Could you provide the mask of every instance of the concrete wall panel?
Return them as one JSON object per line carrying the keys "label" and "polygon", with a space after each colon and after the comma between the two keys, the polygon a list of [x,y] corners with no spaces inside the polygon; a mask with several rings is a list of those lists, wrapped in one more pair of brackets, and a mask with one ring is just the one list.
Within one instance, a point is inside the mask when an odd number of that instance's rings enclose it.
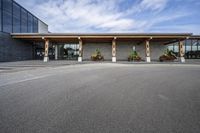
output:
{"label": "concrete wall panel", "polygon": [[96,52],[94,51],[98,48],[99,48],[101,52],[104,57],[105,60],[111,60],[112,58],[112,53],[111,48],[112,50],[112,44],[110,43],[84,43],[83,46],[83,60],[89,60],[91,59],[91,55]]}
{"label": "concrete wall panel", "polygon": [[39,19],[38,21],[38,32],[41,33],[48,33],[48,25],[47,25],[41,21]]}
{"label": "concrete wall panel", "polygon": [[32,52],[32,45],[27,42],[19,41],[21,40],[12,39],[10,35],[11,34],[5,33],[0,32],[0,61],[13,61],[26,60],[33,59]]}
{"label": "concrete wall panel", "polygon": [[[128,57],[130,53],[133,49],[133,47],[134,45],[136,50],[142,58],[142,60],[144,60],[146,59],[145,52],[145,44],[143,43],[138,44],[137,42],[117,42],[117,46],[116,44],[117,49],[116,53],[116,57],[118,61],[127,61]],[[111,43],[87,43],[83,45],[83,59],[85,60],[89,60],[92,54],[92,52],[93,54],[98,47],[101,51],[106,61],[107,60],[111,60],[112,56],[111,49]],[[159,56],[163,54],[163,53],[166,48],[166,46],[161,43],[157,42],[158,43],[152,42],[150,42],[151,58],[151,60],[155,60],[154,61],[158,60]]]}

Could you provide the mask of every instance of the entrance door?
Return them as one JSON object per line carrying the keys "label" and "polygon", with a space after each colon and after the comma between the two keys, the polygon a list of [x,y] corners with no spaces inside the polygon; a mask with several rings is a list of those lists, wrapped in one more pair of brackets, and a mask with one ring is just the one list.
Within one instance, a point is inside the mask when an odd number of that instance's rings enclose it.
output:
{"label": "entrance door", "polygon": [[63,60],[77,60],[79,55],[79,45],[77,44],[60,44],[57,46],[58,50],[58,59]]}

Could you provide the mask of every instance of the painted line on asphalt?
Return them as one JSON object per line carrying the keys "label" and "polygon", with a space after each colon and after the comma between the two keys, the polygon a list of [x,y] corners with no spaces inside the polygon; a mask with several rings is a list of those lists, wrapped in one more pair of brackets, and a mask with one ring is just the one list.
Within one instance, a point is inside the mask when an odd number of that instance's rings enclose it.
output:
{"label": "painted line on asphalt", "polygon": [[39,76],[26,79],[19,80],[5,83],[1,84],[0,83],[0,87],[1,87],[14,84],[19,83],[20,83],[28,81],[35,80],[43,78],[50,76],[51,75],[42,75],[44,76]]}

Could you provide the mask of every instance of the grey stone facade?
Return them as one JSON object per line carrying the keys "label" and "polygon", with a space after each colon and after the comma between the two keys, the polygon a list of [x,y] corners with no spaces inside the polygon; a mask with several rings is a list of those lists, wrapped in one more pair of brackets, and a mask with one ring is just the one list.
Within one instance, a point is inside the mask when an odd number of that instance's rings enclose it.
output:
{"label": "grey stone facade", "polygon": [[104,57],[104,60],[108,60],[111,61],[112,57],[111,49],[112,47],[111,43],[87,43],[83,44],[83,60],[89,60],[91,59],[91,55],[96,52],[94,51],[98,48],[99,48],[101,52]]}
{"label": "grey stone facade", "polygon": [[22,41],[20,40],[12,39],[10,35],[11,34],[0,32],[0,60],[1,62],[8,61],[13,61],[26,60],[33,59],[33,54],[32,45],[27,42]]}
{"label": "grey stone facade", "polygon": [[[143,43],[138,44],[137,42],[117,42],[116,49],[116,55],[117,61],[127,61],[129,55],[134,46],[136,50],[142,58],[142,60],[144,60],[146,59],[145,52],[145,44]],[[112,57],[112,51],[111,53],[112,48],[112,44],[110,43],[85,43],[83,46],[83,60],[90,60],[91,55],[94,53],[97,48],[99,48],[101,52],[104,57],[105,60],[107,60],[111,61]],[[166,46],[161,43],[157,42],[150,42],[151,58],[151,60],[158,60],[159,56],[163,54],[163,53],[166,48]]]}
{"label": "grey stone facade", "polygon": [[151,60],[158,60],[159,58],[159,56],[161,56],[167,48],[167,46],[162,44],[163,43],[155,42],[157,43],[153,42],[151,43],[150,41],[150,48],[151,56]]}

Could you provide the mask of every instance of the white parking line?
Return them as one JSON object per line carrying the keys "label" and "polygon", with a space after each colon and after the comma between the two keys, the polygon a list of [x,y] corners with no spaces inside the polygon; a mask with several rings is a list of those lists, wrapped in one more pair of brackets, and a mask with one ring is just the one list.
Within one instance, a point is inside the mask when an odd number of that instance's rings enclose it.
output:
{"label": "white parking line", "polygon": [[0,87],[13,84],[24,82],[28,81],[35,80],[43,78],[50,76],[51,75],[41,75],[43,76],[38,76],[30,78],[19,80],[8,82],[1,84],[0,83]]}

